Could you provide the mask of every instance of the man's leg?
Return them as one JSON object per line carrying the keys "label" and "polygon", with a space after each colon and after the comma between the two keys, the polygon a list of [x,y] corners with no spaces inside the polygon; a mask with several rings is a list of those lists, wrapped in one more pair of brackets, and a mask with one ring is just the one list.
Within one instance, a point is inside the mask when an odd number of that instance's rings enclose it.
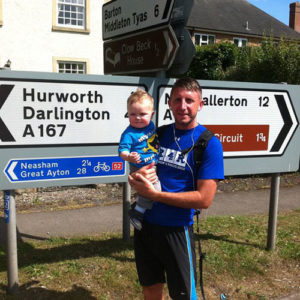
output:
{"label": "man's leg", "polygon": [[143,290],[144,298],[146,300],[162,300],[164,299],[163,292],[163,285],[162,283],[158,283],[150,286],[143,286]]}
{"label": "man's leg", "polygon": [[139,280],[143,288],[144,300],[163,300],[163,286],[165,282],[165,274],[164,267],[162,261],[165,247],[164,246],[160,236],[161,234],[161,226],[154,225],[144,222],[143,226],[141,231],[135,230],[134,235],[134,247],[136,264]]}

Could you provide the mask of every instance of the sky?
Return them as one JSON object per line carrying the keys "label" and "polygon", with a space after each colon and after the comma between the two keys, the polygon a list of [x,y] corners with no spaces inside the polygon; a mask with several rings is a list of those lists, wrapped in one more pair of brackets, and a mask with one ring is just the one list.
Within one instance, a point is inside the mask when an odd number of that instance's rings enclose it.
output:
{"label": "sky", "polygon": [[283,23],[287,25],[289,25],[289,4],[300,0],[248,0],[248,2],[254,5],[265,12],[274,17]]}

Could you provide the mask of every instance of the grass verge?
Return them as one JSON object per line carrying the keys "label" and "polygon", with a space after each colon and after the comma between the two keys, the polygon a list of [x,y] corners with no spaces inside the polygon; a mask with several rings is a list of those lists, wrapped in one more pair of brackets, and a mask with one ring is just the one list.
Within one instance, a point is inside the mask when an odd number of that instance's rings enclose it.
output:
{"label": "grass verge", "polygon": [[[296,211],[281,213],[278,218],[277,241],[276,250],[272,252],[265,251],[268,216],[242,216],[209,217],[205,221],[201,220],[201,234],[195,234],[195,239],[202,239],[202,249],[207,253],[204,264],[204,283],[207,299],[220,299],[220,293],[226,293],[229,299],[271,299],[292,293],[300,292],[300,242],[299,238],[300,218],[300,209]],[[66,239],[62,238],[56,238],[40,241],[32,240],[18,243],[19,275],[20,289],[18,295],[13,297],[6,294],[7,281],[6,264],[6,257],[4,249],[0,247],[0,299],[98,299],[102,300],[117,299],[142,299],[141,288],[138,282],[135,267],[132,241],[125,243],[119,234],[102,234],[98,236]]]}

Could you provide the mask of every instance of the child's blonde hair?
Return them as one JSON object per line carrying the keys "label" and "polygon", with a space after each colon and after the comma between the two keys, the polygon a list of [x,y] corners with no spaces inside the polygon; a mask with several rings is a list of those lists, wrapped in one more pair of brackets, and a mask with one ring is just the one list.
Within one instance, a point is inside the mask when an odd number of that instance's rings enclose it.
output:
{"label": "child's blonde hair", "polygon": [[146,100],[148,100],[149,101],[152,108],[152,112],[154,109],[154,101],[151,95],[147,92],[141,89],[138,89],[130,95],[127,100],[127,108],[129,108],[132,104],[137,103],[141,103]]}

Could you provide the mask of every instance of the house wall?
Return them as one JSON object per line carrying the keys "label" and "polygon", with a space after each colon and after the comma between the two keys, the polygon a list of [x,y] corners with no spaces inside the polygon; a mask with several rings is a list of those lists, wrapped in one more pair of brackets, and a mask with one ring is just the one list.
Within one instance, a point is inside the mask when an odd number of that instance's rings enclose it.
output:
{"label": "house wall", "polygon": [[103,1],[95,0],[89,0],[90,9],[89,12],[89,32],[85,33],[58,31],[53,31],[53,3],[55,4],[57,0],[32,0],[28,1],[20,0],[0,0],[0,21],[2,11],[2,26],[0,22],[0,42],[1,40],[0,54],[0,67],[2,67],[8,59],[12,61],[11,70],[30,71],[43,71],[50,72],[54,71],[53,58],[58,57],[73,60],[84,60],[89,61],[89,73],[96,74],[103,74],[102,33],[102,7]]}
{"label": "house wall", "polygon": [[216,39],[215,38],[216,43],[219,43],[224,41],[228,41],[232,43],[233,43],[233,38],[243,38],[248,40],[248,46],[259,46],[257,45],[261,44],[262,40],[261,38],[242,36],[237,34],[236,35],[224,34],[216,33],[209,31],[211,32],[207,32],[204,30],[200,30],[202,31],[191,31],[191,34],[193,42],[195,42],[194,34],[203,34],[214,35]]}
{"label": "house wall", "polygon": [[295,2],[290,4],[290,9],[289,22],[289,26],[293,29],[298,32],[300,32],[300,2]]}
{"label": "house wall", "polygon": [[221,34],[217,34],[216,37],[216,43],[218,43],[224,41],[229,41],[233,43],[233,38],[243,38],[248,40],[248,46],[258,46],[261,42],[262,40],[258,38],[249,37],[241,36],[237,34],[238,35],[231,35]]}

